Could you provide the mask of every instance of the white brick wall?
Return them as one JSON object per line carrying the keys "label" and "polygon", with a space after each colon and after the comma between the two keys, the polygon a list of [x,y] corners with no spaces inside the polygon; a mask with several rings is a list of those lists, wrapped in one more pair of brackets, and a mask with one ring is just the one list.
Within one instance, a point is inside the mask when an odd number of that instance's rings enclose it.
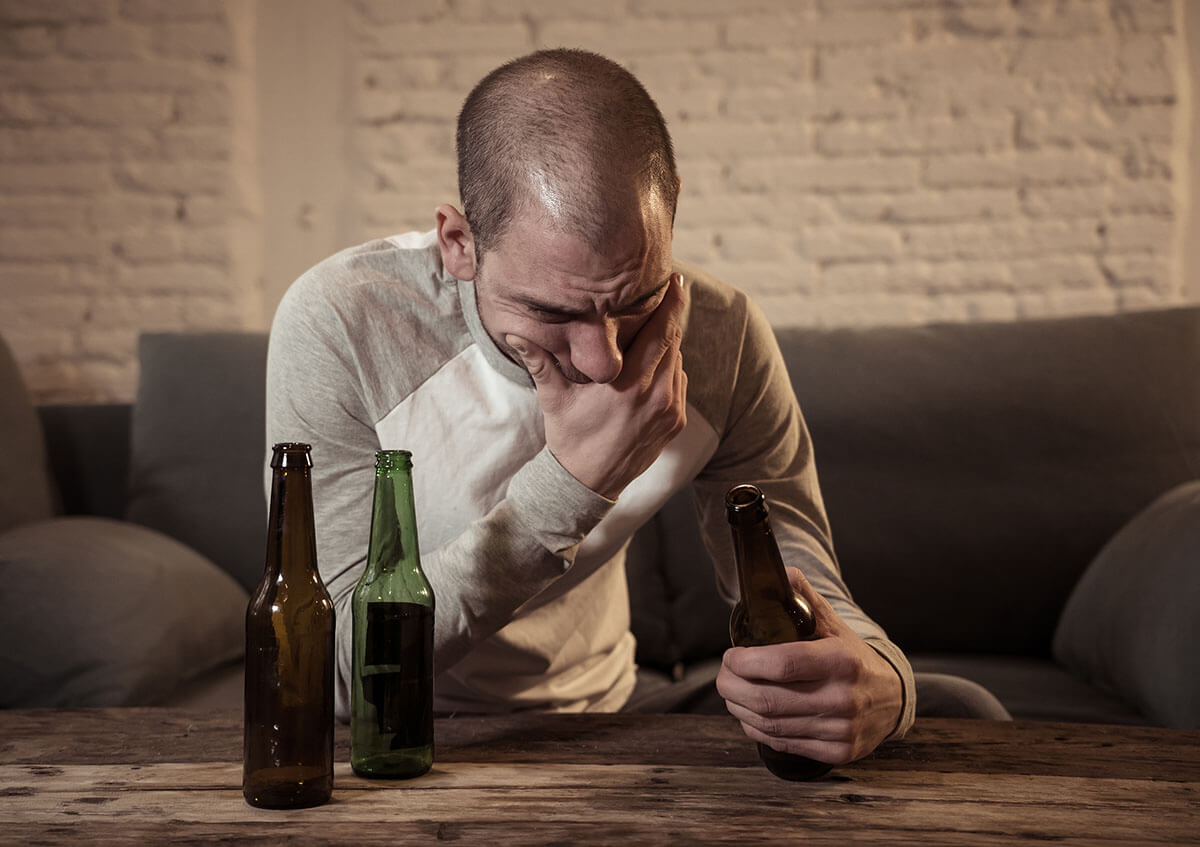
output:
{"label": "white brick wall", "polygon": [[[126,399],[133,394],[135,334],[146,329],[265,327],[275,303],[300,266],[320,257],[265,248],[264,221],[293,230],[296,245],[321,245],[431,225],[435,204],[456,199],[452,121],[470,85],[497,63],[537,47],[572,45],[603,51],[633,69],[657,98],[674,132],[684,182],[675,251],[754,294],[777,324],[818,325],[965,321],[1150,308],[1196,297],[1200,290],[1184,286],[1194,80],[1189,79],[1184,0],[619,0],[344,0],[293,0],[0,0],[0,331],[13,345],[38,400]],[[337,20],[339,49],[307,73],[341,81],[343,96],[330,98],[322,125],[341,127],[343,143],[317,145],[306,178],[320,187],[306,203],[274,189],[255,166],[259,126],[275,126],[282,105],[259,97],[252,37],[271,38],[280,12],[319,20],[318,33]]]}
{"label": "white brick wall", "polygon": [[0,331],[14,349],[35,399],[42,402],[130,399],[136,383],[136,337],[140,331],[258,326],[261,322],[261,284],[254,255],[240,247],[241,231],[255,224],[253,150],[238,139],[253,133],[254,104],[239,93],[254,90],[253,59],[244,48],[254,22],[251,3],[194,0],[0,0]]}

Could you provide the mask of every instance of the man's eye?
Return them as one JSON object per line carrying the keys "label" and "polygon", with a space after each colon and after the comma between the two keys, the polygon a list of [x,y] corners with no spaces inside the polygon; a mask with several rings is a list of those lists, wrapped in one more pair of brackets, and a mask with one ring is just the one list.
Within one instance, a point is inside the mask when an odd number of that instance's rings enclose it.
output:
{"label": "man's eye", "polygon": [[530,311],[536,320],[543,323],[557,324],[569,321],[570,317],[559,312],[535,307],[530,307]]}

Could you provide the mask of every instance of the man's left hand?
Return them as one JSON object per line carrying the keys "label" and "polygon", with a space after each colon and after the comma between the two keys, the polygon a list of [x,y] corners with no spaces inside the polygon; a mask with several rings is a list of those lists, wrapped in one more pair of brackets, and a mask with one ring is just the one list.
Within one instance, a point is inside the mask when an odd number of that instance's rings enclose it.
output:
{"label": "man's left hand", "polygon": [[894,730],[901,714],[903,695],[899,674],[884,658],[854,633],[796,568],[786,568],[794,589],[809,603],[817,619],[817,640],[751,647],[733,647],[726,651],[716,683],[730,713],[740,720],[746,735],[775,749],[832,764],[845,764],[867,755]]}

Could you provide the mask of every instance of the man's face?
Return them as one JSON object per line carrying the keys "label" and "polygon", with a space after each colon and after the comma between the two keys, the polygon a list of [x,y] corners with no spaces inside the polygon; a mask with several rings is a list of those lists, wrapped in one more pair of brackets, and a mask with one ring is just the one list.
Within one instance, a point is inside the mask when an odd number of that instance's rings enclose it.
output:
{"label": "man's face", "polygon": [[580,238],[555,231],[536,213],[518,217],[496,247],[484,255],[475,278],[478,308],[483,325],[500,349],[518,364],[522,358],[504,341],[506,335],[516,335],[542,348],[553,356],[562,374],[575,383],[610,383],[621,373],[624,352],[665,296],[671,267],[671,230],[669,214],[662,207],[647,200],[602,256]]}

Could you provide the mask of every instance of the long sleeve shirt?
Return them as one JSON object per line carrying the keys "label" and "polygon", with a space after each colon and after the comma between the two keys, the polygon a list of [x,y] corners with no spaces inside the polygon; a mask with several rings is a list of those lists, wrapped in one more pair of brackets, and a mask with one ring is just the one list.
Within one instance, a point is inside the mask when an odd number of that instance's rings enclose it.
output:
{"label": "long sleeve shirt", "polygon": [[676,264],[690,290],[681,352],[688,381],[687,426],[614,502],[575,481],[546,448],[542,415],[531,377],[499,350],[481,325],[472,283],[456,279],[443,268],[434,233],[408,233],[346,249],[317,265],[292,284],[276,312],[268,356],[267,442],[311,442],[319,568],[337,608],[338,716],[347,717],[352,644],[350,598],[366,559],[376,449],[408,449],[412,454],[421,561],[435,592],[435,709],[484,713],[530,709],[573,711],[619,709],[633,690],[636,672],[623,558],[629,539],[675,492],[692,485],[710,562],[696,562],[696,579],[714,578],[731,603],[739,590],[722,499],[733,483],[754,482],[772,503],[772,524],[786,564],[799,568],[846,622],[896,669],[904,686],[906,705],[895,736],[911,725],[915,700],[912,670],[902,653],[852,600],[837,566],[817,479],[812,446],[772,331],[763,314],[744,294],[692,268]]}

